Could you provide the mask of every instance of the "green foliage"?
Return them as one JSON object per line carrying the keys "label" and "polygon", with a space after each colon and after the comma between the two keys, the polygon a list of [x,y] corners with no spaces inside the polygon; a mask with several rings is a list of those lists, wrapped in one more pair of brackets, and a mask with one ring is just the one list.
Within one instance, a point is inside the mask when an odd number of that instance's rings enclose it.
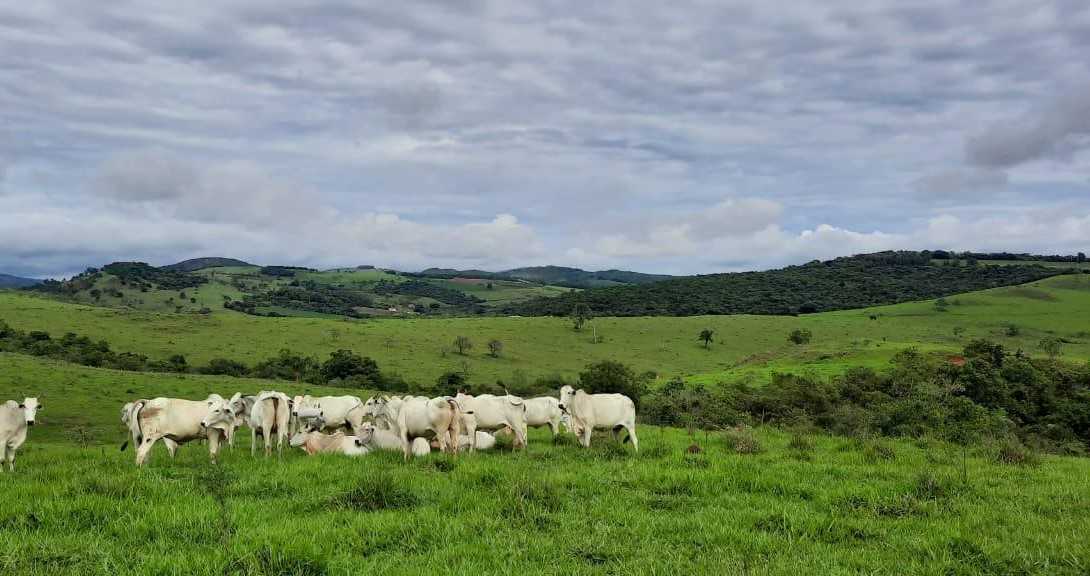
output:
{"label": "green foliage", "polygon": [[789,333],[787,340],[797,345],[804,345],[810,343],[812,336],[812,332],[807,329],[798,328]]}
{"label": "green foliage", "polygon": [[698,338],[703,342],[705,348],[708,348],[709,344],[713,341],[714,331],[709,329],[703,329],[700,333]]}
{"label": "green foliage", "polygon": [[739,454],[758,454],[764,452],[764,447],[754,432],[753,429],[745,425],[742,425],[725,430],[723,434],[725,443],[727,448]]}
{"label": "green foliage", "polygon": [[792,314],[856,308],[914,300],[924,300],[980,289],[1021,284],[1061,273],[1061,269],[1024,265],[1008,266],[950,267],[932,265],[928,252],[883,252],[812,263],[771,271],[708,275],[669,279],[643,285],[594,288],[574,294],[513,304],[506,310],[521,315],[567,315],[577,303],[585,304],[603,316],[678,316],[722,314]]}
{"label": "green foliage", "polygon": [[431,298],[448,305],[469,308],[481,304],[483,300],[461,291],[445,287],[429,282],[418,280],[410,280],[403,282],[391,282],[383,281],[374,286],[373,291],[377,294],[397,294],[410,296]]}
{"label": "green foliage", "polygon": [[1048,337],[1041,340],[1038,344],[1038,349],[1045,353],[1050,359],[1053,359],[1060,355],[1062,351],[1062,347],[1063,343],[1061,339],[1054,337]]}
{"label": "green foliage", "polygon": [[489,355],[495,358],[499,357],[503,350],[503,344],[500,340],[496,339],[491,339],[487,344],[489,351]]}
{"label": "green foliage", "polygon": [[593,314],[589,306],[584,303],[576,303],[572,308],[570,316],[573,324],[573,328],[577,331],[581,330],[584,324],[593,318]]}
{"label": "green foliage", "polygon": [[362,357],[350,350],[342,349],[331,353],[329,358],[323,363],[320,369],[320,373],[324,382],[337,382],[340,386],[370,389],[384,389],[383,377],[376,362],[368,357]]}
{"label": "green foliage", "polygon": [[622,363],[613,361],[603,361],[587,365],[579,376],[580,387],[590,394],[601,393],[617,393],[626,395],[639,407],[642,396],[648,389],[647,379],[636,375],[629,367]]}
{"label": "green foliage", "polygon": [[457,354],[464,356],[473,348],[473,343],[467,336],[459,336],[454,339],[453,344]]}

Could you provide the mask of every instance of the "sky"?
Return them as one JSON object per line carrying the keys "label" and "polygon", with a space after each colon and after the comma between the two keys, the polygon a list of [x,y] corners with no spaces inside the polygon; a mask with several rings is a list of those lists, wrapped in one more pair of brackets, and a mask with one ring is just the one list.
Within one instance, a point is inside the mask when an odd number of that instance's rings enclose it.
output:
{"label": "sky", "polygon": [[1004,250],[1068,254],[1090,248],[1090,4],[1084,0],[747,2],[537,1],[352,2],[195,0],[155,3],[38,1],[0,3],[0,273],[59,278],[115,260],[138,260],[160,265],[197,256],[231,256],[259,263],[334,267],[367,264],[411,271],[433,266],[492,269],[545,264],[683,274],[759,269],[885,249]]}

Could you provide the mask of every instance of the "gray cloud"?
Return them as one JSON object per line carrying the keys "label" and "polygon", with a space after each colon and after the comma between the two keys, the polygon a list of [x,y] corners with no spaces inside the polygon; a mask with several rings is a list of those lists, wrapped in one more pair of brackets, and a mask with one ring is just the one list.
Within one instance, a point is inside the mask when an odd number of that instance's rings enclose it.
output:
{"label": "gray cloud", "polygon": [[1060,95],[1043,106],[1028,114],[996,124],[969,139],[966,145],[966,154],[969,162],[976,165],[995,168],[1016,166],[1021,163],[1044,158],[1069,159],[1076,150],[1090,146],[1090,83],[1078,86],[1065,86]]}
{"label": "gray cloud", "polygon": [[[0,6],[0,167],[6,162],[5,195],[34,203],[19,213],[39,224],[0,249],[0,268],[32,266],[42,274],[77,269],[116,256],[167,260],[204,251],[306,263],[359,261],[402,266],[465,263],[487,268],[525,261],[613,265],[687,273],[762,266],[848,250],[922,241],[931,219],[947,215],[969,222],[1061,205],[1069,214],[1088,213],[1085,94],[1053,99],[1060,82],[1090,78],[1085,52],[1090,45],[1090,10],[1084,2],[1056,0],[899,3],[887,0],[791,6],[746,1],[656,3],[436,2],[385,5],[350,2],[224,1],[193,0],[150,8],[137,2],[44,1]],[[153,222],[131,237],[108,230],[124,222]],[[1031,159],[1062,159],[1062,169],[1041,170]],[[1004,183],[1006,187],[982,209],[976,199]],[[1028,245],[1051,247],[1048,237],[1018,237]],[[100,237],[85,253],[76,234]],[[340,246],[346,242],[364,245],[357,254]]]}

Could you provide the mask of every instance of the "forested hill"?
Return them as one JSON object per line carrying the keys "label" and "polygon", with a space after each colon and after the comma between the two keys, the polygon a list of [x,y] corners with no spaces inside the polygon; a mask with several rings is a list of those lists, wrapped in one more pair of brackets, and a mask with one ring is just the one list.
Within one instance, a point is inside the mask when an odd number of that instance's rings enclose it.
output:
{"label": "forested hill", "polygon": [[667,275],[651,274],[619,270],[589,271],[576,268],[556,266],[536,266],[519,268],[498,272],[491,272],[480,270],[461,270],[445,268],[430,268],[411,275],[432,278],[469,278],[511,280],[520,280],[549,285],[576,288],[589,288],[633,284],[644,284],[673,278]]}
{"label": "forested hill", "polygon": [[933,261],[931,252],[920,252],[886,252],[848,257],[767,271],[705,275],[677,278],[643,285],[596,288],[549,298],[538,298],[509,306],[504,311],[509,314],[532,315],[568,315],[579,304],[586,304],[595,316],[684,316],[710,314],[792,314],[856,308],[916,300],[923,300],[988,288],[1020,284],[1067,272],[1063,269],[1031,265],[989,266]]}
{"label": "forested hill", "polygon": [[244,261],[232,258],[220,257],[202,257],[182,261],[171,265],[163,266],[163,268],[179,272],[191,272],[208,268],[217,267],[247,267],[253,265]]}

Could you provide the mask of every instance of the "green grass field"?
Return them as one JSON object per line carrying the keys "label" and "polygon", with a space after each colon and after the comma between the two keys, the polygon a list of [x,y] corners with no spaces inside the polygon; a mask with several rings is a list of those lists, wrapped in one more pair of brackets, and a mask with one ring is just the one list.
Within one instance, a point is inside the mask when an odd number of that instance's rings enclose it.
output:
{"label": "green grass field", "polygon": [[[1063,354],[1067,359],[1090,359],[1090,275],[1052,277],[1029,285],[1003,288],[951,297],[946,311],[938,311],[931,301],[791,317],[752,316],[597,318],[579,333],[564,318],[495,317],[340,320],[321,318],[262,318],[226,311],[210,315],[162,313],[73,305],[21,292],[0,292],[0,318],[21,330],[46,330],[58,336],[68,331],[108,341],[116,350],[140,352],[156,359],[182,352],[195,365],[220,356],[250,363],[269,357],[284,347],[323,358],[336,349],[347,348],[376,359],[381,368],[419,382],[431,382],[445,372],[468,370],[471,383],[550,375],[574,376],[588,363],[605,359],[622,360],[638,371],[654,371],[662,378],[681,376],[708,383],[748,376],[764,381],[772,371],[810,371],[828,375],[854,365],[883,366],[897,351],[913,346],[925,351],[956,353],[968,340],[985,337],[1033,355],[1041,338],[1053,336],[1065,339]],[[459,335],[470,337],[476,347],[465,357],[452,353],[451,342]],[[813,341],[800,347],[787,341],[787,334],[796,327],[812,330]],[[501,358],[487,357],[485,343],[495,337],[505,344]],[[704,327],[715,331],[715,342],[705,350],[696,337]],[[1018,335],[1007,335],[1010,322],[1018,326]]]}
{"label": "green grass field", "polygon": [[[37,390],[44,406],[19,457],[15,474],[0,473],[0,573],[7,575],[140,574],[496,574],[856,574],[1085,574],[1090,567],[1090,460],[1047,456],[1036,467],[997,464],[986,447],[972,450],[967,461],[968,483],[963,483],[960,450],[934,441],[864,441],[824,436],[811,436],[812,447],[793,448],[790,434],[766,428],[755,432],[764,452],[740,455],[729,449],[720,433],[688,437],[683,430],[640,427],[640,455],[601,434],[590,451],[580,449],[569,439],[554,445],[544,432],[533,432],[528,451],[432,456],[405,464],[396,453],[355,459],[288,452],[283,459],[250,458],[246,433],[235,450],[225,452],[218,467],[209,465],[205,445],[185,445],[174,462],[159,447],[146,469],[135,469],[131,453],[116,449],[126,434],[118,419],[119,406],[128,398],[166,395],[199,398],[210,392],[253,391],[273,384],[254,380],[117,372],[0,354],[0,398]],[[703,448],[702,454],[685,454],[693,441]],[[275,387],[291,392],[299,389],[278,381]]]}
{"label": "green grass field", "polygon": [[[536,430],[527,451],[435,456],[403,463],[398,455],[381,454],[358,460],[287,453],[283,459],[250,458],[246,430],[238,446],[213,467],[202,444],[184,446],[175,462],[159,447],[146,469],[135,469],[132,452],[117,451],[127,434],[118,419],[124,401],[161,395],[190,398],[274,389],[292,393],[369,395],[364,391],[226,377],[113,371],[0,352],[0,399],[38,395],[44,407],[12,474],[0,473],[0,574],[352,574],[359,573],[554,574],[1086,574],[1090,569],[1090,459],[1043,455],[1038,465],[1001,465],[988,445],[970,449],[963,464],[961,449],[932,440],[864,440],[815,435],[800,444],[786,430],[757,429],[762,452],[742,455],[730,449],[722,434],[640,426],[640,454],[600,434],[591,450],[581,450],[568,436],[557,444]],[[375,357],[383,368],[423,381],[468,362],[471,381],[557,373],[571,376],[593,359],[618,359],[639,369],[709,383],[779,370],[833,374],[852,364],[879,366],[904,347],[953,352],[972,337],[988,337],[1028,352],[1046,334],[1063,337],[1067,359],[1090,358],[1090,277],[1069,275],[1022,286],[951,297],[944,313],[928,302],[792,317],[600,318],[579,334],[562,318],[385,319],[349,322],[316,318],[260,318],[227,312],[210,315],[161,313],[77,305],[15,292],[0,292],[0,318],[23,330],[73,331],[156,357],[183,351],[194,364],[222,356],[253,362],[285,346],[320,356],[342,347]],[[465,359],[446,350],[456,334],[469,335],[479,346]],[[815,337],[806,347],[787,343],[786,334],[795,327],[809,328]],[[490,336],[506,342],[504,358],[487,358],[481,348]],[[716,342],[706,351],[696,337],[702,327],[716,330]],[[1011,321],[1020,328],[1017,336],[1006,335]],[[694,441],[704,452],[685,453]]]}

